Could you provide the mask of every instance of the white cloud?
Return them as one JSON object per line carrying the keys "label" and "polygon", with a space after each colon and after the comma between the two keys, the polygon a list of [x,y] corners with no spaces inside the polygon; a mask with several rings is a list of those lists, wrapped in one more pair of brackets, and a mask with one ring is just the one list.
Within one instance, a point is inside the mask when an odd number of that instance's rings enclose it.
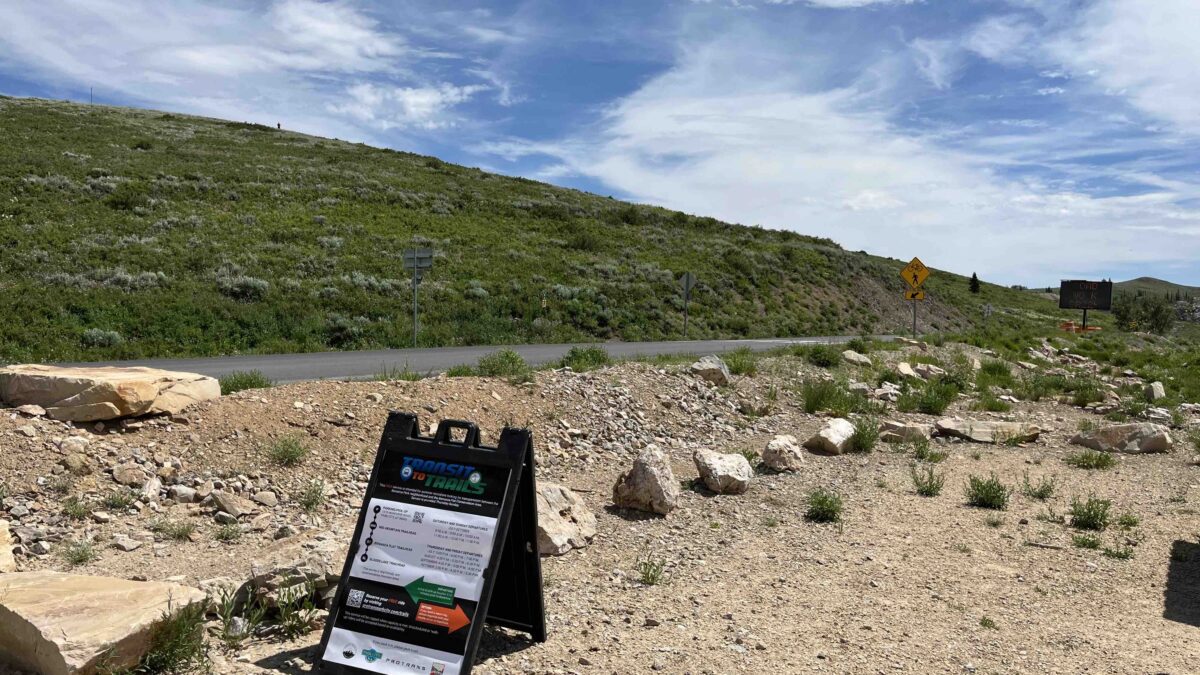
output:
{"label": "white cloud", "polygon": [[909,45],[913,53],[914,60],[921,74],[936,88],[942,90],[949,88],[961,67],[961,51],[957,43],[949,40],[932,40],[916,38]]}
{"label": "white cloud", "polygon": [[[949,149],[935,137],[905,133],[890,122],[893,104],[887,92],[863,83],[823,89],[805,74],[771,73],[746,66],[732,46],[752,38],[740,35],[683,51],[677,65],[615,104],[596,128],[556,143],[502,143],[484,149],[501,156],[550,155],[554,172],[585,175],[635,199],[739,222],[783,228],[832,238],[845,246],[902,258],[919,253],[929,264],[1009,283],[1055,278],[1061,273],[1108,269],[1127,263],[1172,260],[1200,254],[1200,237],[1189,236],[1200,224],[1200,211],[1180,205],[1198,193],[1191,183],[1150,187],[1145,195],[1103,198],[1082,193],[1065,181],[1056,186],[1005,178],[1000,170],[1026,156],[1060,151],[1037,134],[1013,136],[1002,145]],[[1153,236],[1130,225],[1160,225],[1175,234]],[[754,41],[762,49],[770,49],[766,39]]]}
{"label": "white cloud", "polygon": [[1005,16],[989,17],[976,24],[962,41],[965,48],[987,59],[1003,63],[1011,63],[1023,61],[1025,57],[1025,48],[1027,41],[1035,34],[1035,28],[1018,16]]}
{"label": "white cloud", "polygon": [[1200,134],[1200,41],[1196,35],[1200,22],[1200,4],[1194,0],[1099,0],[1085,9],[1073,25],[1049,44],[1048,52],[1075,76],[1089,79],[1108,92],[1123,95],[1141,110],[1172,125],[1175,130],[1190,134]]}
{"label": "white cloud", "polygon": [[1065,89],[1061,87],[1044,87],[1036,90],[1036,93],[1041,96],[1045,96],[1056,95],[1065,93]]}
{"label": "white cloud", "polygon": [[414,127],[426,129],[442,128],[455,125],[455,120],[446,113],[456,106],[467,101],[475,94],[488,88],[481,85],[461,86],[445,83],[435,87],[397,87],[381,86],[369,83],[359,83],[347,88],[345,100],[329,105],[331,111],[348,115],[359,121],[381,130]]}

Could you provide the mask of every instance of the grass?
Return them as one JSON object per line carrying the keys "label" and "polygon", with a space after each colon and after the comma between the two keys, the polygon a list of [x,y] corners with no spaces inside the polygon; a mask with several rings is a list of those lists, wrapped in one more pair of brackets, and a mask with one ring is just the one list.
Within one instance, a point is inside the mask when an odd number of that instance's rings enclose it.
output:
{"label": "grass", "polygon": [[1134,514],[1130,513],[1124,513],[1118,517],[1116,522],[1119,527],[1125,530],[1129,530],[1137,527],[1140,523],[1140,518]]}
{"label": "grass", "polygon": [[989,387],[980,391],[977,400],[972,404],[971,408],[978,411],[1001,412],[1009,412],[1013,407],[1007,402],[999,399]]}
{"label": "grass", "polygon": [[512,383],[520,383],[528,381],[532,378],[532,369],[518,353],[511,349],[501,349],[480,358],[476,369],[479,375],[486,377],[499,377],[507,379]]}
{"label": "grass", "polygon": [[1016,382],[1008,363],[1004,361],[995,359],[988,359],[982,361],[980,370],[976,374],[975,383],[978,390],[982,390],[992,387],[1012,388]]}
{"label": "grass", "polygon": [[638,580],[643,584],[649,586],[654,586],[659,584],[664,580],[665,560],[652,558],[644,558],[637,561],[635,566],[635,570],[638,575]]}
{"label": "grass", "polygon": [[879,438],[879,422],[875,417],[863,416],[852,420],[853,431],[848,444],[848,451],[858,453],[869,453],[875,448]]}
{"label": "grass", "polygon": [[1116,463],[1115,458],[1110,454],[1103,452],[1091,450],[1085,450],[1080,452],[1071,454],[1064,458],[1064,462],[1070,466],[1088,470],[1104,470],[1113,467]]}
{"label": "grass", "polygon": [[297,501],[306,513],[312,513],[319,509],[325,502],[325,484],[323,480],[317,479],[313,479],[307,483],[297,496]]}
{"label": "grass", "polygon": [[1056,486],[1056,479],[1052,476],[1044,476],[1035,483],[1030,481],[1028,473],[1023,475],[1022,488],[1022,493],[1027,497],[1040,501],[1046,501],[1054,494]]}
{"label": "grass", "polygon": [[991,474],[988,478],[983,478],[973,475],[969,476],[966,488],[966,497],[969,505],[980,508],[999,510],[1006,509],[1011,492],[1010,488],[1006,486],[997,478],[995,474]]}
{"label": "grass", "polygon": [[937,380],[930,380],[907,392],[901,394],[896,403],[897,410],[901,412],[918,412],[930,415],[941,415],[958,395],[959,390],[955,385]]}
{"label": "grass", "polygon": [[1072,526],[1078,529],[1098,531],[1104,531],[1110,523],[1111,515],[1110,516],[1111,501],[1097,498],[1091,496],[1085,500],[1073,499],[1070,508],[1071,522]]}
{"label": "grass", "polygon": [[280,589],[277,605],[279,629],[285,639],[292,640],[304,635],[312,629],[317,618],[317,609],[313,600],[315,589],[311,581]]}
{"label": "grass", "polygon": [[805,513],[805,518],[810,521],[824,523],[841,521],[843,508],[843,500],[837,493],[823,488],[816,488],[807,495],[807,509]]}
{"label": "grass", "polygon": [[90,512],[90,506],[86,503],[76,496],[72,496],[63,501],[62,508],[63,514],[69,518],[75,520],[82,520],[86,519]]}
{"label": "grass", "polygon": [[1000,516],[993,515],[985,518],[985,525],[992,528],[998,528],[1002,526],[1004,522],[1004,518]]}
{"label": "grass", "polygon": [[[904,316],[892,317],[896,261],[844,250],[831,240],[780,230],[746,227],[442,162],[429,157],[246,124],[177,114],[5,97],[0,122],[0,192],[13,198],[0,205],[6,239],[0,255],[7,285],[0,297],[0,316],[22,318],[0,324],[0,362],[75,361],[409,347],[413,332],[409,277],[401,271],[397,254],[416,245],[434,248],[435,260],[420,289],[419,347],[679,339],[683,335],[678,274],[691,269],[699,280],[689,309],[691,339],[900,332]],[[962,276],[939,271],[925,284],[939,301],[926,308],[930,322],[966,330],[979,309]],[[1007,310],[1060,316],[1050,301],[990,284],[982,297]]]}
{"label": "grass", "polygon": [[979,625],[983,628],[991,630],[998,630],[998,624],[992,619],[986,616],[982,616],[979,621]]}
{"label": "grass", "polygon": [[302,463],[308,455],[310,450],[297,435],[287,435],[274,440],[266,447],[266,453],[272,462],[284,467],[293,467]]}
{"label": "grass", "polygon": [[837,346],[828,344],[819,344],[800,348],[805,359],[811,364],[823,368],[833,368],[837,366],[842,362],[841,351]]}
{"label": "grass", "polygon": [[1133,547],[1126,545],[1115,548],[1105,547],[1102,551],[1103,555],[1109,558],[1120,560],[1128,560],[1134,557]]}
{"label": "grass", "polygon": [[126,489],[117,491],[106,493],[101,500],[101,504],[107,509],[120,512],[126,511],[131,508],[136,501],[136,496],[131,492]]}
{"label": "grass", "polygon": [[75,541],[67,542],[61,551],[61,556],[66,563],[72,566],[77,566],[86,564],[95,560],[97,556],[95,549],[91,541],[85,540],[77,540]]}
{"label": "grass", "polygon": [[1102,543],[1099,536],[1088,534],[1076,534],[1072,536],[1072,543],[1074,547],[1092,550],[1096,550],[1100,548]]}
{"label": "grass", "polygon": [[46,484],[47,489],[54,493],[64,495],[68,493],[74,488],[75,482],[70,476],[64,475],[49,478]]}
{"label": "grass", "polygon": [[189,540],[196,530],[196,526],[193,522],[184,520],[180,521],[164,518],[160,518],[151,522],[149,528],[151,531],[162,536],[166,539],[177,541],[185,541]]}
{"label": "grass", "polygon": [[227,524],[221,526],[213,536],[217,541],[228,542],[233,542],[239,540],[243,533],[239,525],[233,524]]}
{"label": "grass", "polygon": [[205,628],[206,602],[197,602],[173,612],[170,606],[165,610],[161,619],[151,628],[148,650],[133,668],[111,671],[110,675],[173,675],[179,673],[196,673],[211,672]]}
{"label": "grass", "polygon": [[918,496],[933,497],[940,494],[945,484],[945,476],[937,473],[933,466],[928,466],[921,468],[913,466],[910,472],[911,478]]}
{"label": "grass", "polygon": [[931,463],[939,463],[945,460],[948,456],[949,452],[933,449],[929,440],[924,438],[921,438],[911,443],[914,458],[919,461]]}
{"label": "grass", "polygon": [[396,365],[386,366],[371,378],[375,381],[385,382],[398,381],[407,381],[412,382],[421,380],[424,376],[417,372],[412,370],[407,363],[402,367]]}
{"label": "grass", "polygon": [[574,372],[585,372],[607,366],[612,363],[611,357],[604,348],[597,346],[589,346],[585,347],[572,347],[560,361],[559,366],[571,368]]}
{"label": "grass", "polygon": [[742,347],[723,355],[723,359],[732,374],[746,376],[754,376],[757,372],[757,355],[747,347]]}
{"label": "grass", "polygon": [[267,388],[273,387],[275,383],[258,370],[250,370],[248,371],[234,371],[219,379],[220,386],[222,395],[228,395],[245,390]]}

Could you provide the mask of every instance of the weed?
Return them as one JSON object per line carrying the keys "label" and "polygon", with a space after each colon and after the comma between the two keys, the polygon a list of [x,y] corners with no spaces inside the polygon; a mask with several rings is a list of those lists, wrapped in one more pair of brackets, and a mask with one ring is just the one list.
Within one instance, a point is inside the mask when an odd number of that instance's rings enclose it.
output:
{"label": "weed", "polygon": [[1109,526],[1111,501],[1093,497],[1089,497],[1085,502],[1078,499],[1073,499],[1071,504],[1070,511],[1072,526],[1078,529],[1098,531],[1103,531]]}
{"label": "weed", "polygon": [[752,468],[757,467],[761,462],[761,457],[757,451],[753,449],[743,449],[738,452],[745,458]]}
{"label": "weed", "polygon": [[973,475],[969,476],[966,488],[966,496],[969,504],[976,507],[999,510],[1004,510],[1007,506],[1008,500],[1011,494],[1011,489],[1006,486],[997,478],[995,474],[991,474],[987,479]]}
{"label": "weed", "polygon": [[74,488],[74,481],[68,476],[64,475],[52,478],[48,480],[46,487],[51,491],[58,494],[67,494]]}
{"label": "weed", "polygon": [[243,390],[269,388],[274,386],[274,382],[268,378],[261,371],[255,370],[248,371],[234,371],[219,379],[220,386],[222,395],[229,395]]}
{"label": "weed", "polygon": [[901,394],[896,403],[897,410],[904,412],[918,412],[931,415],[941,415],[957,396],[959,389],[954,385],[937,380],[930,380],[919,387],[908,392]]}
{"label": "weed", "polygon": [[808,520],[814,522],[840,522],[843,508],[842,498],[834,492],[823,488],[818,488],[810,492],[807,498],[808,507],[804,517]]}
{"label": "weed", "polygon": [[917,493],[922,496],[931,497],[939,495],[944,486],[945,480],[945,476],[937,473],[933,466],[927,466],[922,470],[916,466],[912,466],[910,474]]}
{"label": "weed", "polygon": [[972,459],[977,461],[982,459],[982,453],[979,451],[973,451],[971,454]]}
{"label": "weed", "polygon": [[1101,546],[1101,540],[1098,536],[1089,534],[1077,534],[1072,536],[1072,542],[1075,547],[1093,550],[1099,549]]}
{"label": "weed", "polygon": [[971,405],[973,410],[978,410],[994,412],[1007,412],[1011,410],[1012,406],[1008,403],[997,398],[990,388],[982,390],[976,402]]}
{"label": "weed", "polygon": [[290,639],[298,638],[311,630],[317,616],[317,611],[313,599],[315,588],[311,582],[305,582],[280,589],[277,605],[279,616],[279,627],[285,638]]}
{"label": "weed", "polygon": [[1110,468],[1115,465],[1116,461],[1113,456],[1107,453],[1093,450],[1086,450],[1067,456],[1064,460],[1065,463],[1072,467],[1090,470],[1102,470]]}
{"label": "weed", "polygon": [[932,449],[929,439],[920,438],[912,443],[914,458],[920,461],[932,463],[939,463],[948,457],[948,452]]}
{"label": "weed", "polygon": [[532,370],[522,357],[515,351],[511,349],[501,349],[479,359],[477,369],[480,375],[487,377],[503,377],[515,384],[529,381],[532,377]]}
{"label": "weed", "polygon": [[325,503],[325,484],[323,480],[319,479],[313,479],[303,488],[297,497],[297,501],[305,512],[312,513]]}
{"label": "weed", "polygon": [[976,388],[982,390],[995,386],[1009,388],[1013,387],[1014,381],[1009,364],[1005,361],[994,359],[989,359],[982,362],[980,370],[976,374]]}
{"label": "weed", "polygon": [[211,664],[208,658],[208,646],[204,629],[207,602],[191,603],[173,613],[170,603],[163,616],[150,631],[149,647],[136,666],[124,673],[140,675],[211,672]]}
{"label": "weed", "polygon": [[805,412],[811,414],[830,409],[839,398],[847,394],[844,390],[836,381],[813,378],[804,381],[801,386],[801,395]]}
{"label": "weed", "polygon": [[271,460],[280,466],[289,467],[296,466],[303,462],[309,453],[308,447],[301,440],[299,436],[289,435],[277,439],[271,442],[266,449],[266,453]]}
{"label": "weed", "polygon": [[1002,526],[1004,522],[1004,518],[1000,516],[987,516],[984,521],[987,526],[993,528],[998,528]]}
{"label": "weed", "polygon": [[110,510],[117,511],[126,511],[132,507],[136,500],[135,496],[131,491],[124,490],[107,493],[102,499],[101,502],[104,507]]}
{"label": "weed", "polygon": [[665,560],[650,558],[646,558],[637,560],[635,568],[638,574],[639,581],[644,585],[651,586],[657,585],[663,581],[666,562]]}
{"label": "weed", "polygon": [[64,500],[62,507],[64,515],[74,520],[83,520],[89,515],[90,509],[88,505],[76,496],[72,496]]}
{"label": "weed", "polygon": [[853,422],[853,432],[849,439],[848,452],[870,453],[877,444],[879,436],[879,421],[873,417],[866,416],[857,418]]}
{"label": "weed", "polygon": [[420,380],[424,377],[418,372],[411,370],[407,362],[403,367],[395,365],[390,366],[385,366],[381,372],[377,373],[373,376],[373,380],[382,382],[399,381],[409,381],[411,382]]}
{"label": "weed", "polygon": [[1085,433],[1093,431],[1097,429],[1099,425],[1092,419],[1088,418],[1086,418],[1079,420],[1077,427],[1079,431]]}
{"label": "weed", "polygon": [[763,525],[773,528],[778,526],[780,523],[779,519],[775,516],[768,516],[763,519]]}
{"label": "weed", "polygon": [[725,355],[724,360],[731,373],[737,375],[754,376],[757,372],[757,358],[753,352],[747,347],[743,347]]}
{"label": "weed", "polygon": [[572,347],[560,361],[560,367],[568,367],[577,372],[584,372],[597,369],[609,365],[612,361],[610,356],[604,348],[597,346],[589,346],[587,347]]}
{"label": "weed", "polygon": [[1116,548],[1112,548],[1106,547],[1102,550],[1102,554],[1107,557],[1120,560],[1128,560],[1134,557],[1133,547],[1126,545]]}
{"label": "weed", "polygon": [[477,375],[477,371],[469,365],[462,364],[461,365],[451,366],[446,372],[447,377],[469,377]]}
{"label": "weed", "polygon": [[65,547],[61,550],[61,555],[65,562],[73,566],[83,565],[96,559],[96,553],[91,541],[83,539],[67,543]]}
{"label": "weed", "polygon": [[837,366],[841,361],[841,353],[835,345],[816,345],[805,348],[805,356],[808,362],[816,366],[824,368],[831,368]]}
{"label": "weed", "polygon": [[267,606],[253,595],[240,616],[237,612],[237,592],[235,588],[225,588],[221,592],[217,605],[217,613],[221,623],[218,636],[226,648],[232,650],[240,649],[245,640],[254,634],[262,623],[266,613]]}
{"label": "weed", "polygon": [[226,542],[231,542],[239,540],[243,534],[240,527],[235,524],[227,524],[221,526],[214,535],[215,540]]}
{"label": "weed", "polygon": [[998,626],[996,622],[992,619],[984,615],[979,621],[979,625],[983,628],[993,630],[998,630]]}
{"label": "weed", "polygon": [[1128,530],[1135,528],[1141,523],[1139,517],[1131,513],[1124,513],[1117,518],[1117,525],[1123,529]]}
{"label": "weed", "polygon": [[177,541],[186,541],[192,536],[196,529],[195,524],[189,521],[178,521],[162,518],[151,521],[149,529],[153,532],[161,535],[165,538]]}
{"label": "weed", "polygon": [[1056,479],[1052,476],[1044,476],[1035,484],[1030,481],[1028,473],[1024,473],[1022,487],[1022,493],[1027,497],[1041,501],[1045,501],[1053,495],[1056,487]]}

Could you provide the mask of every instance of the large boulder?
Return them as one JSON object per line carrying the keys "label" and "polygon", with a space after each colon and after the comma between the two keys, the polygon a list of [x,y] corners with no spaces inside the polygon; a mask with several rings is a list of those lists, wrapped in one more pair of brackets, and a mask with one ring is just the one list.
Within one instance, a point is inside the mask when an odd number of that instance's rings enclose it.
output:
{"label": "large boulder", "polygon": [[1173,446],[1173,441],[1166,426],[1150,423],[1129,423],[1109,426],[1079,433],[1070,439],[1070,443],[1105,452],[1135,453],[1145,453],[1168,452]]}
{"label": "large boulder", "polygon": [[581,498],[569,489],[554,483],[543,481],[538,483],[536,500],[538,517],[537,538],[539,553],[543,555],[561,555],[575,548],[584,548],[596,534],[596,518]]}
{"label": "large boulder", "polygon": [[994,443],[1014,442],[1021,443],[1037,441],[1041,431],[1039,427],[1027,423],[984,420],[970,420],[956,417],[940,419],[936,423],[936,431],[943,436],[956,437],[979,443]]}
{"label": "large boulder", "polygon": [[1144,392],[1147,402],[1154,403],[1166,398],[1165,388],[1162,382],[1157,381],[1148,385],[1144,388]]}
{"label": "large boulder", "polygon": [[211,494],[214,505],[221,511],[227,513],[236,518],[256,512],[258,508],[256,504],[248,499],[239,496],[229,491],[217,490]]}
{"label": "large boulder", "polygon": [[733,379],[727,366],[722,359],[714,355],[707,355],[693,363],[690,368],[693,373],[705,381],[718,386],[728,386]]}
{"label": "large boulder", "polygon": [[794,471],[800,469],[804,463],[802,449],[794,435],[776,435],[767,445],[762,454],[762,461],[769,468],[776,471]]}
{"label": "large boulder", "polygon": [[133,666],[148,649],[153,626],[167,616],[204,599],[204,593],[197,589],[171,583],[137,582],[120,579],[40,571],[0,575],[0,660],[43,675],[66,675],[95,672],[101,666],[112,669]]}
{"label": "large boulder", "polygon": [[680,494],[680,486],[674,475],[666,456],[657,446],[650,444],[640,452],[631,469],[620,476],[613,487],[613,502],[618,507],[635,509],[664,515],[676,508]]}
{"label": "large boulder", "polygon": [[219,380],[202,375],[139,367],[60,367],[41,365],[15,365],[0,369],[0,401],[12,406],[35,405],[45,408],[47,416],[58,420],[84,422],[151,414],[176,414],[193,403],[220,397]]}
{"label": "large boulder", "polygon": [[852,365],[864,366],[868,367],[872,365],[872,360],[867,356],[853,350],[848,349],[842,352],[842,356],[843,360]]}
{"label": "large boulder", "polygon": [[708,489],[719,494],[741,494],[747,491],[753,478],[753,469],[746,458],[739,454],[724,454],[702,449],[693,453],[693,459],[700,477]]}
{"label": "large boulder", "polygon": [[848,450],[850,442],[855,430],[853,424],[846,419],[835,418],[828,421],[825,427],[804,442],[804,447],[817,454],[839,455]]}
{"label": "large boulder", "polygon": [[942,376],[946,374],[945,370],[935,365],[926,363],[918,363],[913,369],[918,376],[923,379],[928,380]]}
{"label": "large boulder", "polygon": [[17,569],[13,551],[14,544],[11,536],[9,523],[5,520],[0,520],[0,574],[13,572]]}
{"label": "large boulder", "polygon": [[930,439],[932,432],[932,426],[923,424],[888,420],[881,423],[879,431],[879,440],[890,443],[908,443]]}
{"label": "large boulder", "polygon": [[896,372],[903,377],[908,378],[919,379],[920,377],[910,364],[906,362],[899,362],[896,367]]}

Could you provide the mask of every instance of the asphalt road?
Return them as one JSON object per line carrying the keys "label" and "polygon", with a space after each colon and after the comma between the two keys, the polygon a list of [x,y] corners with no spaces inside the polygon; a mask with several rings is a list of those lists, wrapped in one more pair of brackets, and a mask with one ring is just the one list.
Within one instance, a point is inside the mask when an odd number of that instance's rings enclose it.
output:
{"label": "asphalt road", "polygon": [[[457,365],[473,365],[483,356],[504,347],[500,346],[458,347],[311,353],[122,361],[69,365],[145,366],[221,377],[235,371],[256,370],[279,383],[307,380],[370,378],[380,373],[406,369],[422,374],[440,372]],[[840,343],[850,340],[851,336],[733,340],[647,342],[612,342],[599,344],[615,359],[668,354],[703,354],[724,353],[746,346],[755,352],[793,344]],[[528,344],[510,346],[532,365],[541,365],[557,361],[575,344]]]}

